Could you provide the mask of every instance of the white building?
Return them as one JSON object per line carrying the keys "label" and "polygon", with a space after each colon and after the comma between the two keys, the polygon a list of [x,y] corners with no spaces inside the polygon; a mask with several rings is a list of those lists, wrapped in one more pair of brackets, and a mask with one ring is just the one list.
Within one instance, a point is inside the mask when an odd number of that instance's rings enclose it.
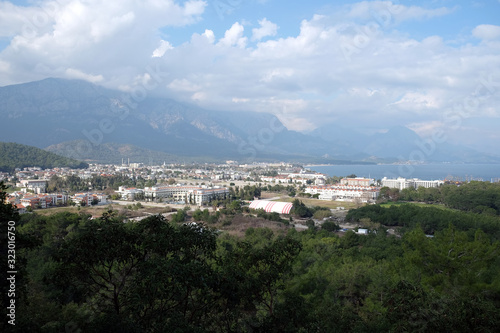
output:
{"label": "white building", "polygon": [[229,194],[229,192],[227,188],[214,187],[215,188],[205,188],[199,189],[192,191],[193,199],[195,204],[200,205],[204,205],[202,204],[208,203],[214,199],[225,199]]}
{"label": "white building", "polygon": [[51,206],[66,205],[68,199],[68,195],[54,193],[50,194],[43,193],[41,194],[34,194],[28,193],[30,194],[24,194],[21,196],[16,196],[14,203],[19,203],[26,207],[39,208],[47,208]]}
{"label": "white building", "polygon": [[229,195],[229,191],[227,188],[219,187],[212,187],[212,188],[196,186],[172,186],[162,185],[164,186],[145,187],[144,192],[146,200],[153,200],[166,198],[191,204],[201,205],[209,202],[215,199],[225,199]]}
{"label": "white building", "polygon": [[107,196],[103,193],[77,193],[72,196],[71,195],[71,200],[78,205],[82,205],[82,203],[87,206],[90,206],[95,201],[97,205],[103,205],[107,204]]}
{"label": "white building", "polygon": [[358,199],[363,202],[367,202],[376,200],[380,192],[379,188],[371,186],[362,186],[340,185],[331,185],[327,186],[308,186],[304,192],[312,195],[319,194],[318,198],[322,200],[350,201]]}
{"label": "white building", "polygon": [[422,187],[429,188],[438,187],[445,183],[444,181],[438,180],[421,180],[416,178],[412,179],[407,179],[400,177],[396,179],[389,179],[385,176],[381,181],[382,187],[397,188],[400,190],[413,187],[414,188]]}
{"label": "white building", "polygon": [[280,184],[288,183],[301,184],[306,184],[307,182],[311,183],[320,184],[324,184],[327,178],[324,174],[314,173],[281,173],[276,176],[261,176],[260,179],[265,182]]}
{"label": "white building", "polygon": [[438,187],[444,184],[444,181],[438,180],[423,180],[415,179],[413,180],[415,188],[421,187],[430,188]]}
{"label": "white building", "polygon": [[143,193],[144,191],[145,190],[134,188],[129,188],[122,186],[120,186],[117,192],[120,193],[122,199],[125,200],[135,200],[135,197],[139,194]]}
{"label": "white building", "polygon": [[414,187],[411,181],[401,177],[399,177],[396,179],[389,179],[385,176],[381,181],[381,187],[397,188],[400,190],[402,190],[406,188]]}
{"label": "white building", "polygon": [[18,187],[23,187],[27,189],[27,190],[31,190],[35,192],[36,193],[44,193],[46,190],[46,185],[48,181],[47,179],[24,179],[26,180],[21,180],[19,184],[18,185],[17,183]]}
{"label": "white building", "polygon": [[298,173],[290,173],[286,176],[291,179],[296,178],[309,179],[313,180],[318,179],[326,179],[327,177],[326,175],[319,173],[313,173],[302,172]]}
{"label": "white building", "polygon": [[355,177],[357,178],[345,178],[341,179],[340,183],[343,185],[360,186],[370,186],[374,184],[374,180],[372,179],[360,177]]}

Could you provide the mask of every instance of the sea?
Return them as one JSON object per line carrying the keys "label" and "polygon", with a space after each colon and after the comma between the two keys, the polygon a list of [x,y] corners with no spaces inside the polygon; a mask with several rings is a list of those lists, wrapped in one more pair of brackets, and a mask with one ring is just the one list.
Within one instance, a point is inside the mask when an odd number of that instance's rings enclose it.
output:
{"label": "sea", "polygon": [[440,180],[469,181],[473,180],[495,182],[500,181],[500,164],[457,164],[445,163],[443,164],[420,164],[414,165],[400,164],[402,165],[392,164],[360,165],[311,165],[307,166],[308,169],[325,174],[331,177],[336,176],[343,177],[354,174],[358,177],[362,177],[371,178],[376,180],[384,177],[391,178],[396,178],[400,177],[407,178],[417,178],[423,180]]}

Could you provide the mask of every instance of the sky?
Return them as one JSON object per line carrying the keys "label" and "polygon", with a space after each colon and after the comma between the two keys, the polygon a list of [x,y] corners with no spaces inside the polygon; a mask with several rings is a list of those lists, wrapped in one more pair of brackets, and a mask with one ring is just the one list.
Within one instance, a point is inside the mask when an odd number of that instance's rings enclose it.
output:
{"label": "sky", "polygon": [[407,126],[427,140],[439,142],[444,140],[490,153],[500,153],[500,0],[341,1],[227,0],[130,0],[110,1],[90,0],[20,1],[0,1],[0,86],[27,82],[52,77],[81,79],[138,96],[146,94],[159,95],[213,110],[269,112],[276,115],[288,129],[309,132],[319,127],[339,126],[366,133],[384,132],[395,126]]}

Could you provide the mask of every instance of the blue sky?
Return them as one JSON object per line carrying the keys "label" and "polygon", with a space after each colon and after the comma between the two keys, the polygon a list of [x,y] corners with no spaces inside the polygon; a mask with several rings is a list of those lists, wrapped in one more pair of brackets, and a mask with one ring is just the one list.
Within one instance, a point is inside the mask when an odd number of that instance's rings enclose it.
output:
{"label": "blue sky", "polygon": [[0,1],[0,86],[54,77],[82,79],[111,88],[132,91],[152,80],[147,68],[155,67],[165,74],[154,93],[206,108],[236,112],[248,110],[273,113],[290,129],[307,132],[329,124],[341,125],[358,131],[381,132],[398,125],[407,126],[427,139],[444,130],[448,141],[461,144],[492,153],[499,153],[500,99],[500,0],[457,1],[437,0],[406,1],[334,1],[234,0],[127,0],[108,2],[97,0],[42,0],[38,1]]}

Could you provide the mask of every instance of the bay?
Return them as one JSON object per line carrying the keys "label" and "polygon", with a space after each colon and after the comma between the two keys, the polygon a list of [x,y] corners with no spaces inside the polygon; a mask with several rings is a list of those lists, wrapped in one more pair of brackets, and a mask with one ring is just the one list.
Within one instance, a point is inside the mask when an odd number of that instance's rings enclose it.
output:
{"label": "bay", "polygon": [[400,177],[407,178],[418,178],[424,180],[455,180],[466,181],[470,180],[491,181],[497,181],[500,176],[500,164],[431,164],[409,165],[381,164],[376,165],[318,165],[306,166],[311,170],[326,174],[331,177],[336,176],[344,177],[348,175],[354,174],[358,177],[372,178],[376,180],[384,177],[391,178],[396,178]]}

